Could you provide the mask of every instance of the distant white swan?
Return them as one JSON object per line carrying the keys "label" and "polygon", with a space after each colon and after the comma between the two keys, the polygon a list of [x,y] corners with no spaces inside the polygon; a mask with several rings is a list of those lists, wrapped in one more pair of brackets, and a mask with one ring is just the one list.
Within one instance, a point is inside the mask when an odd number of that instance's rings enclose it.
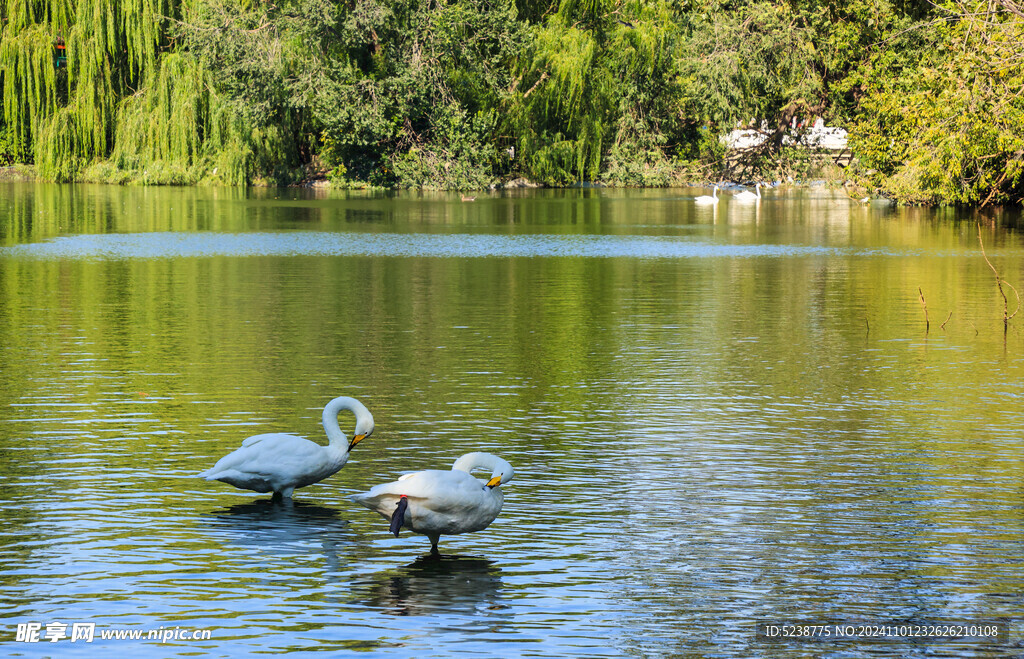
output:
{"label": "distant white swan", "polygon": [[[354,446],[372,433],[374,429],[373,417],[366,407],[354,398],[338,396],[324,407],[322,423],[330,442],[326,447],[295,435],[276,433],[256,435],[245,439],[240,448],[223,457],[211,468],[198,475],[208,480],[219,480],[239,488],[261,493],[274,492],[275,496],[290,498],[294,490],[320,481],[339,471],[346,462],[350,451]],[[355,413],[356,421],[353,438],[350,443],[338,425],[338,415],[343,409]]]}
{"label": "distant white swan", "polygon": [[716,204],[719,200],[717,196],[717,191],[719,190],[719,186],[715,185],[713,189],[712,195],[704,195],[696,197],[694,201],[698,204]]}
{"label": "distant white swan", "polygon": [[[475,452],[461,456],[453,465],[452,470],[426,470],[404,475],[397,481],[375,486],[368,492],[352,496],[352,500],[380,514],[391,521],[390,529],[397,537],[402,526],[430,538],[432,555],[439,555],[437,546],[440,536],[467,533],[483,530],[496,518],[502,508],[503,494],[498,486],[511,480],[514,474],[512,466],[505,460],[489,453]],[[491,477],[486,482],[471,476],[469,472],[476,468],[491,469]]]}
{"label": "distant white swan", "polygon": [[760,192],[760,184],[756,183],[756,194],[751,192],[748,190],[744,190],[735,194],[733,198],[735,201],[748,202],[754,202],[758,201],[762,198]]}

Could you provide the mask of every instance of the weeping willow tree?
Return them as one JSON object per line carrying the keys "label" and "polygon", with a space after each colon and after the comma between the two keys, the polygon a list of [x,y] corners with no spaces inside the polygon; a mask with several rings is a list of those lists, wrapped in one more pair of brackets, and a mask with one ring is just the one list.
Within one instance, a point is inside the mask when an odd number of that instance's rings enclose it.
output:
{"label": "weeping willow tree", "polygon": [[[3,120],[8,134],[13,136],[20,160],[34,159],[42,176],[64,181],[75,177],[85,164],[107,155],[111,146],[117,100],[138,86],[143,72],[155,67],[164,42],[163,18],[177,11],[173,0],[6,0],[0,7],[5,24],[0,39],[0,68],[3,78]],[[65,46],[66,59],[58,69],[56,44]]]}
{"label": "weeping willow tree", "polygon": [[579,27],[562,13],[557,13],[537,29],[530,57],[524,63],[523,79],[533,83],[523,93],[517,125],[514,130],[519,136],[519,151],[529,174],[547,183],[562,184],[578,179],[595,178],[599,173],[604,141],[613,107],[610,92],[615,83],[613,76],[601,63],[603,34]]}
{"label": "weeping willow tree", "polygon": [[[265,154],[281,143],[278,129],[243,119],[237,107],[216,91],[217,82],[195,57],[171,50],[171,37],[206,5],[201,1],[155,0],[0,0],[4,26],[0,38],[0,65],[3,99],[3,126],[20,161],[34,160],[41,177],[61,181],[85,178],[162,183],[191,183],[205,178],[243,185],[266,162]],[[55,47],[61,42],[67,59],[58,66]]]}
{"label": "weeping willow tree", "polygon": [[672,97],[674,63],[671,55],[677,28],[669,2],[617,2],[613,0],[563,0],[545,21],[535,25],[532,46],[517,66],[521,94],[509,112],[511,131],[518,135],[518,144],[526,173],[543,181],[557,185],[584,179],[599,179],[607,156],[614,167],[624,157],[645,162],[664,162],[667,134],[676,131]]}
{"label": "weeping willow tree", "polygon": [[[36,131],[46,118],[52,115],[66,98],[66,76],[59,76],[55,65],[55,35],[63,34],[73,22],[74,12],[71,0],[59,0],[52,2],[41,0],[7,0],[0,4],[0,19],[4,25],[0,33],[0,94],[2,98],[2,114],[0,124],[7,139],[13,158],[24,161],[30,157]],[[65,84],[59,86],[58,77]]]}
{"label": "weeping willow tree", "polygon": [[160,66],[149,75],[140,91],[124,99],[118,107],[114,145],[110,158],[87,172],[85,178],[167,184],[183,184],[203,181],[247,185],[253,172],[266,170],[273,154],[282,150],[282,138],[276,126],[265,127],[248,122],[229,100],[215,91],[215,77],[188,53],[168,53],[161,58]]}
{"label": "weeping willow tree", "polygon": [[[52,70],[53,39],[62,37],[66,48],[66,104],[52,104],[41,116],[33,117],[27,130],[38,169],[42,176],[58,180],[74,179],[85,165],[108,154],[112,143],[116,105],[119,99],[140,84],[142,73],[155,67],[164,42],[163,17],[174,14],[176,8],[171,0],[79,0],[70,11],[59,10],[49,13],[67,22],[36,22],[34,28],[27,26],[20,33],[49,32]],[[16,75],[19,84],[24,85],[24,76]]]}
{"label": "weeping willow tree", "polygon": [[602,176],[605,181],[631,185],[668,185],[678,174],[674,161],[686,139],[685,132],[689,125],[680,107],[679,74],[675,54],[679,48],[680,32],[679,17],[672,6],[663,2],[643,2],[632,5],[630,22],[616,20],[617,28],[609,39],[610,67],[618,81],[615,129],[605,153]]}

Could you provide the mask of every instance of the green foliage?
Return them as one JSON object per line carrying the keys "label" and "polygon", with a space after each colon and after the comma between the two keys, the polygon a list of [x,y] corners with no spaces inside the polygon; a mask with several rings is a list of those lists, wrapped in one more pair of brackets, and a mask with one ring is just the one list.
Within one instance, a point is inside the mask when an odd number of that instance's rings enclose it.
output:
{"label": "green foliage", "polygon": [[[645,179],[636,172],[651,169],[663,169],[668,157],[663,147],[680,132],[675,65],[672,55],[678,33],[676,15],[669,2],[611,4],[599,0],[565,1],[541,24],[534,26],[532,42],[517,64],[517,78],[521,92],[508,112],[508,132],[518,135],[518,145],[527,175],[557,186],[573,181],[600,179],[605,161],[611,166],[611,179],[635,181]],[[636,167],[624,167],[624,158],[640,157]],[[651,180],[665,180],[660,174]]]}
{"label": "green foliage", "polygon": [[496,115],[492,112],[482,112],[471,118],[455,103],[437,109],[431,121],[434,138],[420,147],[415,146],[407,151],[397,153],[390,160],[394,183],[400,187],[409,188],[478,189],[492,183],[491,164],[498,158],[495,149],[488,144],[487,138],[496,125]]}
{"label": "green foliage", "polygon": [[[19,12],[12,17],[0,36],[0,68],[3,85],[3,121],[7,128],[11,153],[17,159],[26,159],[30,152],[36,127],[58,108],[59,91],[57,75],[54,65],[54,48],[50,24],[28,23],[28,17]],[[28,10],[23,4],[19,9]]]}
{"label": "green foliage", "polygon": [[0,166],[7,166],[19,161],[19,152],[16,141],[6,127],[1,124],[2,130],[0,132]]}
{"label": "green foliage", "polygon": [[153,183],[194,183],[200,181],[245,185],[256,174],[267,169],[272,158],[266,154],[280,149],[280,134],[275,127],[265,128],[251,123],[220,95],[216,93],[212,74],[187,55],[173,53],[163,57],[160,66],[147,80],[142,90],[122,102],[119,108],[115,146],[109,161],[116,169],[126,173],[128,178]]}
{"label": "green foliage", "polygon": [[934,36],[935,44],[916,66],[899,71],[900,75],[877,75],[877,88],[866,98],[852,138],[855,148],[863,155],[866,165],[878,169],[876,182],[901,202],[927,204],[980,204],[1024,201],[1024,181],[1021,176],[1024,159],[1024,52],[1019,48],[1024,39],[1024,16],[1008,11],[991,10],[987,2],[948,2],[943,6]]}
{"label": "green foliage", "polygon": [[909,66],[918,59],[928,33],[912,29],[927,16],[930,3],[917,0],[849,0],[845,2],[822,2],[818,0],[793,0],[791,4],[794,17],[810,38],[807,64],[822,84],[819,90],[820,106],[837,120],[848,120],[857,113],[865,79],[877,62],[886,61],[891,66]]}
{"label": "green foliage", "polygon": [[795,111],[816,112],[823,106],[823,80],[815,70],[814,34],[787,5],[768,2],[757,2],[722,17],[716,14],[695,17],[678,53],[682,98],[686,112],[698,120],[727,129],[738,123],[760,125],[763,121],[787,123]]}
{"label": "green foliage", "polygon": [[511,88],[511,61],[522,46],[526,32],[515,19],[515,6],[510,2],[491,3],[483,0],[409,1],[383,5],[369,0],[342,14],[338,20],[342,49],[334,54],[333,64],[309,72],[308,107],[315,122],[321,127],[324,161],[343,173],[347,182],[361,181],[374,185],[449,188],[477,187],[491,181],[500,165],[496,116]]}
{"label": "green foliage", "polygon": [[624,142],[612,145],[601,176],[604,182],[620,186],[637,187],[665,187],[674,182],[678,176],[676,169],[662,149],[655,147],[645,150],[641,146],[631,142]]}
{"label": "green foliage", "polygon": [[[16,42],[32,34],[37,69],[48,68],[48,84],[53,90],[45,103],[36,103],[37,110],[30,110],[31,120],[19,122],[23,144],[32,150],[41,175],[56,180],[72,180],[88,162],[108,155],[114,128],[115,107],[118,99],[138,84],[142,71],[155,67],[163,36],[163,17],[174,13],[169,0],[80,0],[73,8],[62,8],[58,1],[37,3],[47,11],[21,11]],[[63,34],[67,50],[66,88],[58,104],[54,43]],[[5,83],[26,88],[31,77],[25,69],[5,77]],[[23,58],[30,49],[24,45],[17,49]]]}
{"label": "green foliage", "polygon": [[304,47],[300,25],[322,18],[325,3],[293,0],[272,4],[231,0],[203,0],[188,8],[171,30],[182,50],[193,56],[205,70],[212,73],[211,83],[223,97],[232,101],[246,120],[261,124],[284,121],[289,101],[289,81],[300,70]]}
{"label": "green foliage", "polygon": [[[330,167],[336,184],[445,189],[481,188],[503,177],[524,176],[556,186],[597,179],[617,185],[668,185],[681,180],[720,178],[730,162],[719,138],[742,123],[767,129],[770,138],[744,162],[748,175],[765,177],[807,170],[814,162],[782,142],[791,120],[817,118],[849,128],[851,148],[877,187],[907,203],[1003,203],[1021,201],[1024,163],[1024,12],[1016,0],[848,0],[561,0],[552,3],[527,0],[277,0],[0,0],[0,163],[34,161],[43,178],[174,184],[292,182],[314,158]],[[67,65],[56,66],[58,39],[66,45]]]}

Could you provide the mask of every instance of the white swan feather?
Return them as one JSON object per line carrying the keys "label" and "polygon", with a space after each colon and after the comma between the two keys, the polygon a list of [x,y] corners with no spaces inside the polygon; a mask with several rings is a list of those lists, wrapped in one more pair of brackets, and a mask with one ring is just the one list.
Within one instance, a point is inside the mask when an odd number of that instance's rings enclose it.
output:
{"label": "white swan feather", "polygon": [[[352,500],[380,514],[392,522],[392,531],[397,536],[402,527],[428,537],[431,541],[433,554],[438,554],[437,544],[441,535],[452,535],[479,531],[488,527],[502,510],[503,494],[499,486],[511,480],[514,474],[513,467],[505,460],[489,453],[475,452],[464,455],[455,461],[451,470],[426,470],[403,475],[396,481],[375,486],[370,491],[352,496]],[[474,477],[469,472],[478,468],[491,470],[491,478],[485,481]]]}
{"label": "white swan feather", "polygon": [[694,199],[695,203],[704,205],[705,204],[717,204],[719,200],[717,196],[717,193],[719,189],[719,185],[715,185],[712,192],[712,195],[703,195],[699,196]]}
{"label": "white swan feather", "polygon": [[760,188],[760,184],[756,183],[756,194],[748,190],[744,190],[735,194],[733,198],[735,201],[748,202],[755,202],[761,200]]}
{"label": "white swan feather", "polygon": [[[339,471],[347,461],[351,448],[373,433],[374,426],[373,417],[367,408],[354,398],[338,397],[329,402],[323,412],[322,423],[330,442],[326,447],[299,436],[280,433],[259,434],[245,439],[240,448],[223,457],[211,468],[198,475],[207,480],[218,480],[239,488],[261,493],[274,492],[275,496],[290,498],[294,490],[320,481]],[[349,442],[338,424],[338,415],[343,409],[355,413],[356,421],[353,440]]]}

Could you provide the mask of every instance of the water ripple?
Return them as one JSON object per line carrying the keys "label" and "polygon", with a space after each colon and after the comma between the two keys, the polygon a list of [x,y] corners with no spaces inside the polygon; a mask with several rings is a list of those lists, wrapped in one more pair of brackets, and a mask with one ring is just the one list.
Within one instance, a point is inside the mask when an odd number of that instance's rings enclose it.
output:
{"label": "water ripple", "polygon": [[829,256],[841,253],[839,249],[819,246],[768,244],[720,244],[670,237],[570,236],[552,235],[392,234],[308,232],[290,233],[190,233],[158,232],[154,233],[82,235],[58,237],[47,242],[0,247],[0,256],[40,259],[99,259],[103,260],[230,256],[383,256],[406,257],[571,257],[688,258]]}

